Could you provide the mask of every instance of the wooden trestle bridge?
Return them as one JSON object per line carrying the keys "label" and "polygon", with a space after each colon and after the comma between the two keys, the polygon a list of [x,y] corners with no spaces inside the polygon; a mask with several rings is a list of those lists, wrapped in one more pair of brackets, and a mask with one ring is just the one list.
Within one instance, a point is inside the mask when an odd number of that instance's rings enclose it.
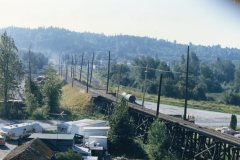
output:
{"label": "wooden trestle bridge", "polygon": [[[240,160],[240,139],[234,137],[230,135],[221,133],[214,130],[199,126],[195,124],[176,117],[171,116],[159,113],[158,114],[153,110],[147,109],[137,104],[128,103],[130,115],[134,118],[136,123],[138,127],[136,128],[138,135],[143,135],[147,133],[148,128],[151,124],[157,117],[161,119],[166,125],[168,134],[171,140],[170,149],[179,153],[182,159],[186,159],[207,160],[207,159],[214,160]],[[116,97],[110,94],[106,94],[105,92],[97,90],[90,88],[89,93],[93,95],[96,99],[99,98],[108,102],[109,105],[104,105],[108,107],[114,106],[110,104],[116,102]]]}
{"label": "wooden trestle bridge", "polygon": [[[176,152],[181,155],[181,159],[208,160],[240,160],[240,139],[234,137],[230,135],[221,133],[214,130],[199,126],[195,124],[176,117],[171,116],[159,113],[153,110],[147,109],[138,104],[128,103],[130,115],[134,118],[136,125],[136,131],[137,135],[141,136],[145,136],[151,123],[157,118],[161,119],[166,125],[167,131],[171,141],[170,147],[170,151]],[[87,87],[75,81],[73,86],[85,89],[93,96],[95,100],[101,103],[101,109],[107,112],[111,112],[114,103],[116,103],[117,98],[110,94],[108,94],[104,91],[94,89],[87,86]],[[66,81],[74,83],[70,77]]]}

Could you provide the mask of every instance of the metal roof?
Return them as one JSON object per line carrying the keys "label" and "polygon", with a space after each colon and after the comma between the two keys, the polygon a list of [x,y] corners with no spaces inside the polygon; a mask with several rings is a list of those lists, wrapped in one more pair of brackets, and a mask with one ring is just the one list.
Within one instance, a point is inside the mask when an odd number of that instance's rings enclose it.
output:
{"label": "metal roof", "polygon": [[107,136],[89,136],[89,138],[94,138],[103,139],[107,139]]}
{"label": "metal roof", "polygon": [[52,134],[38,133],[34,133],[28,138],[35,139],[33,138],[46,139],[54,139],[69,140],[73,140],[74,136],[73,134]]}
{"label": "metal roof", "polygon": [[66,124],[69,125],[84,126],[89,125],[101,123],[109,123],[107,121],[103,120],[99,120],[85,119],[81,119],[83,120],[74,121],[70,121],[60,124],[59,126]]}
{"label": "metal roof", "polygon": [[32,126],[37,123],[18,123],[20,124],[15,124],[7,126],[5,126],[2,128],[9,129],[20,128],[23,127]]}
{"label": "metal roof", "polygon": [[105,126],[103,127],[83,127],[85,131],[86,130],[109,130],[111,128],[109,126]]}

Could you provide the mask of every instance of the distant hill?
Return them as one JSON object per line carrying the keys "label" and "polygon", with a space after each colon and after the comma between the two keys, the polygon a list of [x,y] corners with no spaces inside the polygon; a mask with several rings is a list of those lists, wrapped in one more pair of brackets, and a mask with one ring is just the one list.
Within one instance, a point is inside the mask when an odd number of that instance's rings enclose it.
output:
{"label": "distant hill", "polygon": [[[13,27],[7,27],[9,28],[0,29],[0,33],[5,31],[15,39],[16,44],[19,49],[25,50],[29,48],[31,43],[33,50],[44,53],[48,54],[69,53],[80,54],[86,52],[90,54],[94,51],[100,54],[105,53],[110,49],[114,57],[124,59],[130,59],[139,56],[144,55],[148,55],[172,62],[176,60],[179,60],[182,54],[186,54],[187,49],[187,45],[180,44],[164,40],[160,40],[147,37],[132,36],[126,35],[107,36],[103,34],[90,33],[84,32],[83,33],[70,31],[65,29],[52,27],[48,28],[43,28],[33,29]],[[211,61],[216,59],[218,57],[222,59],[227,59],[236,61],[240,60],[240,50],[232,48],[223,48],[219,45],[215,46],[211,46],[191,45],[191,51],[194,51],[200,59],[207,61]]]}

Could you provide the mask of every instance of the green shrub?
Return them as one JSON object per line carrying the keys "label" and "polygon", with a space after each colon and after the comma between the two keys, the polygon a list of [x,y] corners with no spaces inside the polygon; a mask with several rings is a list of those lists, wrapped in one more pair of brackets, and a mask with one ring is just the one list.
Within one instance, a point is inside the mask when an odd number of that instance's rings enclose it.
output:
{"label": "green shrub", "polygon": [[234,129],[235,131],[237,127],[237,119],[236,115],[233,114],[231,117],[230,126],[230,128]]}
{"label": "green shrub", "polygon": [[110,118],[110,125],[111,129],[109,133],[109,139],[112,145],[114,151],[115,150],[123,150],[132,143],[132,139],[134,134],[133,130],[133,126],[130,120],[130,117],[128,113],[128,109],[127,102],[124,100],[122,100],[121,103],[115,106],[114,109],[113,113]]}
{"label": "green shrub", "polygon": [[225,92],[224,98],[224,102],[227,104],[236,105],[240,105],[240,94],[237,93],[233,91],[227,91],[229,92]]}
{"label": "green shrub", "polygon": [[82,158],[80,154],[78,153],[76,153],[74,152],[70,150],[65,152],[60,152],[55,155],[55,160],[82,160]]}
{"label": "green shrub", "polygon": [[48,117],[47,113],[43,112],[43,110],[37,109],[39,110],[35,110],[29,118],[29,119],[34,120],[44,120],[49,119],[49,115]]}
{"label": "green shrub", "polygon": [[176,160],[176,158],[173,154],[168,152],[168,150],[170,146],[170,142],[169,138],[166,133],[166,128],[164,123],[163,123],[158,119],[154,121],[151,126],[148,133],[148,146],[149,144],[148,151],[149,157],[150,159],[159,160]]}

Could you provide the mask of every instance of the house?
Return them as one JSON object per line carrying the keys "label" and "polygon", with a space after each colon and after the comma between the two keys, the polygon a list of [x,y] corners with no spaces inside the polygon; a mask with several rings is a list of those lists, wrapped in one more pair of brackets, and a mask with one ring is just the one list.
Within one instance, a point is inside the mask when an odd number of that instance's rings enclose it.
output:
{"label": "house", "polygon": [[59,151],[63,152],[68,150],[71,149],[74,144],[74,135],[72,134],[53,134],[37,133],[33,133],[30,137],[29,135],[29,139],[33,139],[37,138],[41,140],[50,148],[54,151]]}
{"label": "house", "polygon": [[34,139],[30,141],[25,143],[22,145],[17,147],[10,152],[3,160],[51,160],[51,159],[53,155],[53,151],[45,144],[39,139]]}

